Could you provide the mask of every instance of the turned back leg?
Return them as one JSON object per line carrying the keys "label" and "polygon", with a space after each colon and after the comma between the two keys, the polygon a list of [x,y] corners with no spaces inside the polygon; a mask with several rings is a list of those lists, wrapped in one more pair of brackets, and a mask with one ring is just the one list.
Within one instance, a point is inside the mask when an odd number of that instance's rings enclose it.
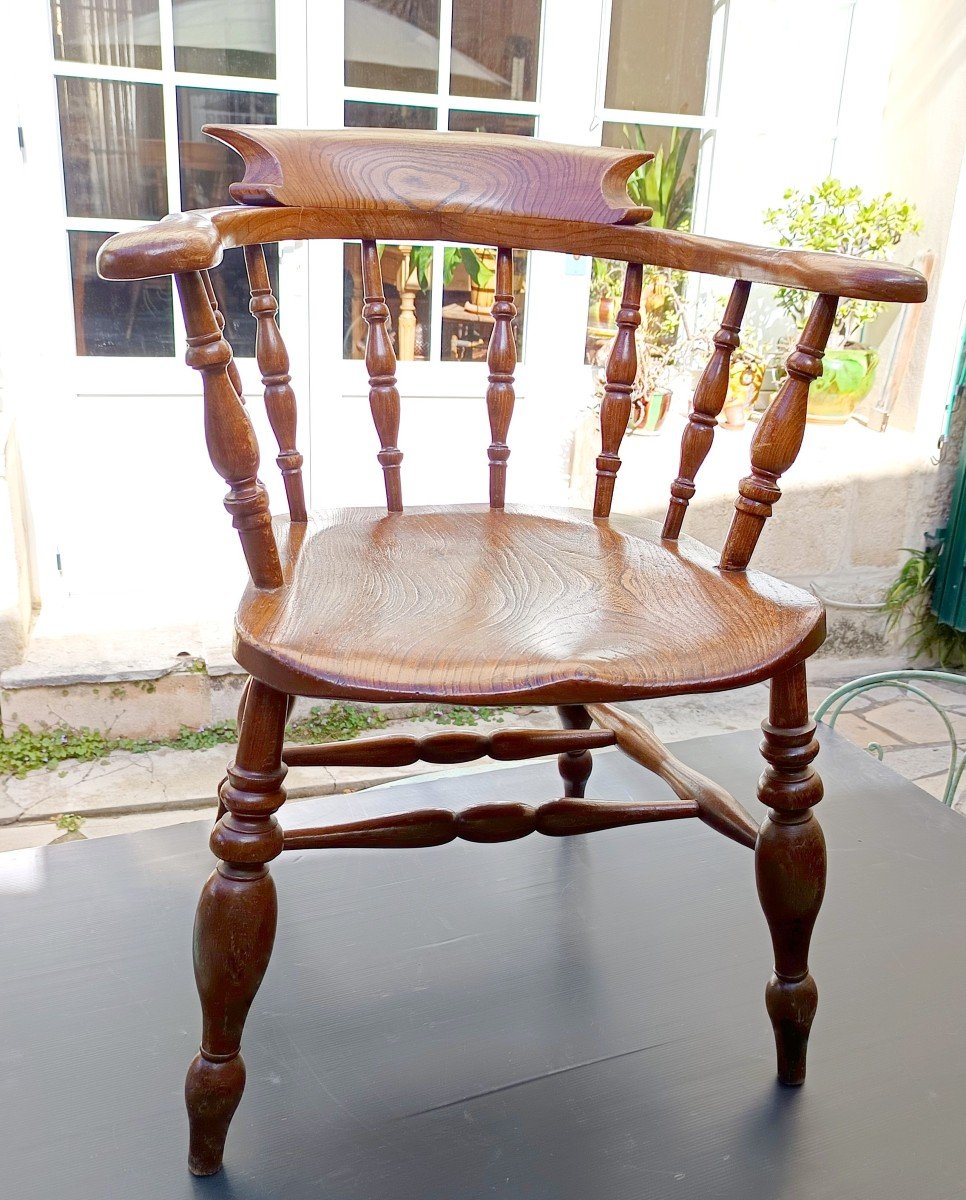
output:
{"label": "turned back leg", "polygon": [[766,987],[766,1005],[775,1033],[779,1080],[786,1085],[799,1085],[805,1080],[807,1039],[817,1006],[817,987],[808,969],[808,952],[812,930],[823,898],[826,875],[826,848],[821,828],[811,809],[822,799],[822,783],[811,764],[818,751],[814,722],[809,721],[804,664],[772,679],[769,720],[763,723],[762,753],[769,764],[759,780],[758,799],[770,809],[761,826],[756,847],[756,876],[759,896],[770,929],[774,952],[775,970]]}
{"label": "turned back leg", "polygon": [[202,1006],[203,1024],[201,1047],[188,1072],[185,1088],[190,1130],[189,1167],[194,1174],[209,1175],[220,1169],[228,1129],[245,1087],[245,1067],[239,1052],[244,1022],[269,962],[275,934],[277,909],[275,887],[266,864],[282,851],[282,833],[274,815],[284,799],[281,751],[289,698],[254,680],[246,694],[236,757],[219,794],[225,811],[211,834],[211,848],[220,861],[203,889],[196,916],[194,936],[195,977]]}
{"label": "turned back leg", "polygon": [[[564,793],[565,797],[584,798],[587,783],[593,767],[591,751],[569,751],[558,755],[558,771],[564,783]],[[585,730],[591,728],[592,720],[583,705],[565,705],[557,708],[563,728]]]}

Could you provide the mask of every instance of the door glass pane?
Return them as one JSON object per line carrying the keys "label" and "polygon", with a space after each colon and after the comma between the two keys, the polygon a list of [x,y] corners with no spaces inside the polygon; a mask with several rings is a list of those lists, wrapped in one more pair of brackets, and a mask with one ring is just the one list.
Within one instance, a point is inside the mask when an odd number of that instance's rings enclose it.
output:
{"label": "door glass pane", "polygon": [[[490,312],[494,299],[496,250],[491,248],[444,247],[444,264],[441,359],[455,361],[485,361],[493,321]],[[514,324],[518,361],[523,361],[526,276],[528,255],[526,251],[513,251],[513,290],[517,313]]]}
{"label": "door glass pane", "polygon": [[[255,353],[256,322],[250,311],[250,289],[243,249],[235,248],[225,251],[222,263],[209,273],[220,310],[226,319],[224,333],[236,358],[253,358]],[[265,244],[264,250],[273,292],[278,299],[279,293],[278,266],[278,247],[274,244]],[[278,321],[281,328],[283,314],[279,311]]]}
{"label": "door glass pane", "polygon": [[437,109],[413,106],[347,101],[344,106],[344,124],[347,128],[362,127],[397,129],[421,129],[432,130],[436,128]]}
{"label": "door glass pane", "polygon": [[165,277],[129,282],[104,281],[97,277],[95,265],[96,253],[109,234],[73,230],[68,233],[72,279],[76,347],[78,355],[97,356],[172,356],[174,352],[174,336],[171,278]]}
{"label": "door glass pane", "polygon": [[345,0],[345,82],[347,86],[434,93],[437,89],[439,48],[439,0]]}
{"label": "door glass pane", "polygon": [[157,69],[161,68],[160,29],[158,0],[50,0],[51,22],[55,57],[62,60],[126,67]]}
{"label": "door glass pane", "polygon": [[271,124],[275,122],[277,97],[273,94],[181,87],[177,87],[177,103],[182,209],[189,210],[233,203],[228,189],[230,184],[241,180],[244,175],[244,166],[241,158],[230,148],[202,133],[202,126],[207,123],[228,124]]}
{"label": "door glass pane", "polygon": [[541,9],[541,0],[505,0],[498,4],[490,0],[454,0],[453,7],[451,70],[450,87],[453,94],[459,95],[533,101],[536,97]]}
{"label": "door glass pane", "polygon": [[[398,361],[427,360],[430,355],[430,318],[432,279],[432,247],[379,244],[380,258],[386,302],[390,312],[390,334]],[[358,242],[344,244],[343,357],[347,359],[363,359],[365,353],[366,325],[362,316],[363,292],[361,265],[361,249]]]}
{"label": "door glass pane", "polygon": [[[633,174],[628,182],[628,191],[633,203],[653,207],[654,213],[649,224],[656,228],[687,229],[692,227],[698,159],[702,137],[699,130],[604,123],[602,140],[604,145],[645,149],[654,153],[656,157]],[[686,282],[684,273],[645,267],[641,335],[649,346],[657,347],[657,357],[668,357],[663,350],[675,343],[679,334],[681,304]],[[586,362],[602,365],[616,329],[615,320],[623,284],[623,263],[593,259],[587,333]]]}
{"label": "door glass pane", "polygon": [[613,108],[692,114],[704,114],[709,51],[714,0],[613,0],[604,105]]}
{"label": "door glass pane", "polygon": [[273,79],[276,74],[275,0],[177,0],[173,0],[173,17],[176,70],[202,73]]}
{"label": "door glass pane", "polygon": [[167,192],[165,174],[165,150],[161,86],[79,78],[57,78],[57,84],[68,216],[134,219],[162,217],[167,211]]}
{"label": "door glass pane", "polygon": [[449,117],[449,127],[450,131],[471,132],[483,132],[497,134],[510,134],[524,136],[533,136],[535,132],[535,118],[527,116],[458,110],[451,110]]}

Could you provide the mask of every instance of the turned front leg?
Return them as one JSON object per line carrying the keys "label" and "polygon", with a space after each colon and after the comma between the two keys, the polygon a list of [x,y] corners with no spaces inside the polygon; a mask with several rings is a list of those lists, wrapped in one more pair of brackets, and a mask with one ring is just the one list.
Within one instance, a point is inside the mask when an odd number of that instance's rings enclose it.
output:
{"label": "turned front leg", "polygon": [[[558,770],[564,784],[564,796],[571,798],[584,798],[586,785],[591,773],[593,765],[591,751],[568,751],[558,755]],[[563,728],[584,730],[591,728],[592,720],[583,705],[567,705],[556,708]]]}
{"label": "turned front leg", "polygon": [[254,680],[246,694],[237,756],[222,787],[221,800],[226,810],[211,834],[211,848],[220,861],[202,891],[194,928],[195,975],[204,1018],[200,1050],[188,1070],[185,1088],[190,1130],[189,1169],[196,1175],[213,1175],[221,1166],[229,1126],[245,1086],[245,1067],[239,1052],[244,1023],[268,965],[273,946],[277,919],[276,891],[266,864],[282,851],[282,833],[274,814],[284,799],[281,751],[289,698]]}
{"label": "turned front leg", "polygon": [[812,930],[824,896],[826,873],[826,850],[823,832],[811,809],[823,796],[822,782],[811,764],[818,751],[814,723],[808,719],[805,668],[802,664],[772,680],[769,720],[761,725],[765,736],[760,749],[769,765],[759,779],[758,799],[770,809],[759,830],[755,854],[758,893],[770,929],[774,951],[775,970],[766,987],[766,1007],[774,1029],[779,1079],[785,1085],[799,1086],[805,1079],[807,1041],[817,1006],[817,988],[808,968],[808,953]]}

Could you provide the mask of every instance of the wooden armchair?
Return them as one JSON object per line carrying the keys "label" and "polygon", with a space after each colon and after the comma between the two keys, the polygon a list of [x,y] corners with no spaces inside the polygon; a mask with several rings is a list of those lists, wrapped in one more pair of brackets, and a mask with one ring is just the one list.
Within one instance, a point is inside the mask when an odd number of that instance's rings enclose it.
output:
{"label": "wooden armchair", "polygon": [[[246,179],[230,189],[238,205],[176,216],[111,238],[100,251],[99,272],[109,280],[175,275],[188,335],[187,363],[202,374],[205,431],[212,464],[229,486],[226,500],[252,575],[236,616],[235,657],[252,676],[241,705],[238,749],[220,791],[221,808],[210,842],[219,864],[203,888],[195,929],[195,970],[203,1011],[203,1041],[186,1079],[192,1172],[216,1173],[246,1076],[239,1050],[244,1021],[269,961],[276,925],[276,893],[267,865],[287,849],[434,846],[459,838],[491,843],[531,834],[560,836],[690,816],[754,850],[758,890],[772,935],[775,968],[765,990],[782,1083],[800,1085],[817,995],[806,954],[825,885],[825,841],[811,808],[823,797],[806,697],[805,660],[824,640],[824,611],[812,596],[747,567],[803,439],[808,385],[819,375],[839,296],[916,303],[926,296],[925,280],[912,270],[827,255],[752,247],[645,226],[650,212],[628,204],[625,180],[649,156],[610,149],[582,149],[514,137],[354,130],[322,132],[232,126],[206,129],[245,158]],[[376,238],[411,244],[444,241],[499,248],[486,400],[491,430],[488,505],[404,509],[398,436],[400,409]],[[601,411],[602,442],[593,512],[517,507],[504,502],[515,363],[510,247],[596,255],[628,263]],[[296,438],[296,403],[261,245],[305,237],[361,240],[371,408],[379,440],[388,509],[339,509],[307,515]],[[643,264],[735,278],[711,359],[697,387],[663,529],[645,520],[610,516],[633,383]],[[563,798],[451,811],[428,811],[284,833],[277,822],[287,765],[461,763],[483,756],[514,760],[558,753]],[[752,282],[800,287],[818,294],[782,387],[752,438],[750,473],[740,481],[732,526],[720,556],[680,533],[699,469],[710,449],[749,292]],[[758,798],[768,810],[761,824],[721,788],[680,763],[646,728],[612,702],[723,689],[771,680]],[[352,744],[286,747],[282,739],[293,696],[351,700],[556,705],[564,728],[375,738]],[[259,365],[290,511],[273,520],[259,475],[258,449],[208,275],[226,248],[242,246],[247,259]],[[676,800],[627,804],[584,798],[593,749],[614,744],[670,785]]]}

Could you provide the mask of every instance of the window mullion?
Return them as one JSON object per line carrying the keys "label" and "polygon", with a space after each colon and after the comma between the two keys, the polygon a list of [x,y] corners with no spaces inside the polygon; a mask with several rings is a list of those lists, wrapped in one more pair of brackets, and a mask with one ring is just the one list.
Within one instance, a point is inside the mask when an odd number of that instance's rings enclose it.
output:
{"label": "window mullion", "polygon": [[448,130],[449,115],[451,103],[450,90],[452,47],[453,0],[440,0],[439,49],[437,91],[439,97],[437,111],[437,129],[441,131]]}
{"label": "window mullion", "polygon": [[[173,0],[159,0],[161,67],[166,171],[169,212],[180,212],[182,208],[176,83],[174,55]],[[176,357],[183,357],[186,349],[186,336],[179,314],[175,312],[173,325]],[[176,289],[172,287],[172,306]]]}

